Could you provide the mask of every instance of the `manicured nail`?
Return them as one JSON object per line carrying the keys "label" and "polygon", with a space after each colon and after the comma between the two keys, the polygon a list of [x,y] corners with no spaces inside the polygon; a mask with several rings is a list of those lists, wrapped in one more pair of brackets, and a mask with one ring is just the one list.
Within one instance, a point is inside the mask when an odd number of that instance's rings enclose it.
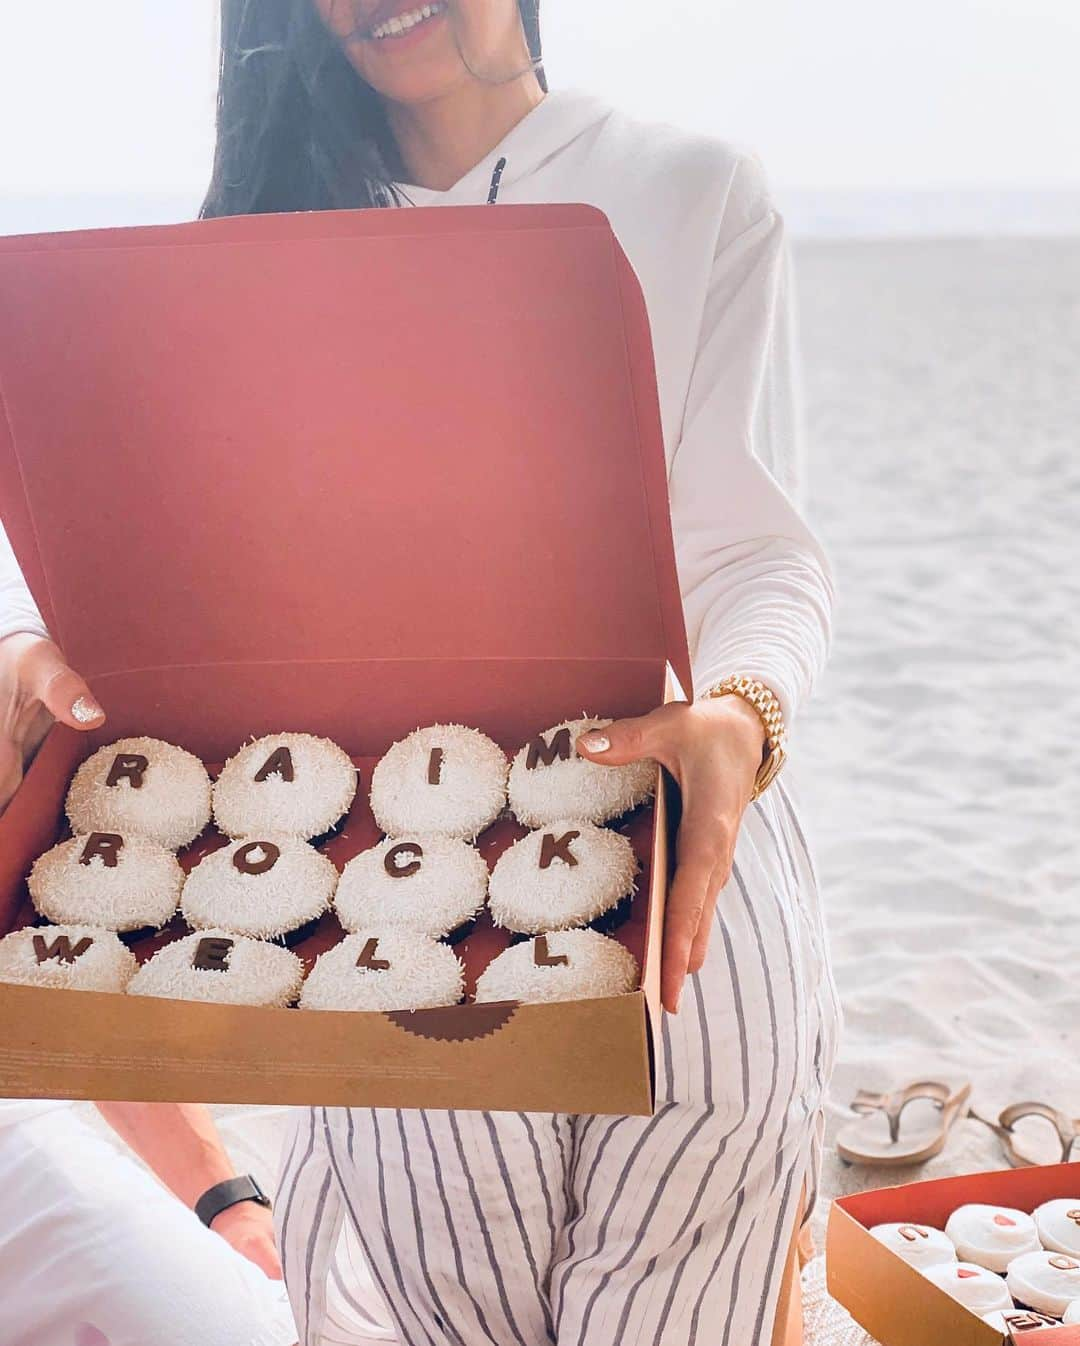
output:
{"label": "manicured nail", "polygon": [[608,751],[611,746],[610,738],[602,734],[591,733],[583,736],[581,741],[583,746],[587,751],[595,753],[600,753]]}
{"label": "manicured nail", "polygon": [[99,706],[86,696],[79,696],[71,706],[71,715],[79,724],[87,724],[103,716],[103,711]]}

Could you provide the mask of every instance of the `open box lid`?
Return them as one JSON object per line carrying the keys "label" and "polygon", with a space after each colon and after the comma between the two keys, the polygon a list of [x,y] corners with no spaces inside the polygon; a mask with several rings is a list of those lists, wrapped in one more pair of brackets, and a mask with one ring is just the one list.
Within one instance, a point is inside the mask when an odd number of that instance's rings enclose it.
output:
{"label": "open box lid", "polygon": [[179,225],[11,238],[0,241],[0,511],[17,556],[51,632],[90,682],[124,673],[215,665],[314,664],[360,661],[579,660],[671,664],[684,687],[691,685],[670,528],[665,467],[648,322],[640,287],[602,212],[573,205],[437,208],[247,217]]}

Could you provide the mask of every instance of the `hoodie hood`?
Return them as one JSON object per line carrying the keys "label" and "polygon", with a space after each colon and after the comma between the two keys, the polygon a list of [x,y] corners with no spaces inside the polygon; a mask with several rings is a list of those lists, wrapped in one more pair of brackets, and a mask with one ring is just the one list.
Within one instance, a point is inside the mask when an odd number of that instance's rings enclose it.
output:
{"label": "hoodie hood", "polygon": [[[581,137],[607,120],[613,110],[600,99],[578,91],[560,90],[547,93],[541,102],[523,117],[489,153],[448,190],[439,191],[405,183],[395,184],[409,203],[417,206],[440,204],[485,204],[495,179],[500,201],[516,184],[525,182],[576,143]],[[495,173],[500,160],[504,161],[500,173]]]}

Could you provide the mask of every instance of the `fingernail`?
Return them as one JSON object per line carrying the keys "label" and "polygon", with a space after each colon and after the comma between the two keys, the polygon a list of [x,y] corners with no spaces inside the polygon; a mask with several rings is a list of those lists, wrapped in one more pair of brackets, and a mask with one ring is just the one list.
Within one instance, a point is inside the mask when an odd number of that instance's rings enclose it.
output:
{"label": "fingernail", "polygon": [[87,696],[79,696],[71,706],[71,717],[81,724],[89,723],[103,716],[103,710]]}
{"label": "fingernail", "polygon": [[584,748],[589,752],[600,753],[608,751],[611,746],[610,740],[606,735],[590,733],[583,736],[581,742]]}

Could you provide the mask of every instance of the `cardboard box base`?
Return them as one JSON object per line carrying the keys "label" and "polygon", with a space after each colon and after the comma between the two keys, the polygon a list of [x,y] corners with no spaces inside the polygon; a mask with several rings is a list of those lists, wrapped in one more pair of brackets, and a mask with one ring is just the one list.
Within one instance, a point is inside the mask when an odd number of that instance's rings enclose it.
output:
{"label": "cardboard box base", "polygon": [[[652,1018],[645,990],[616,997],[549,1005],[473,1004],[417,1012],[369,1013],[268,1009],[0,984],[0,1096],[439,1108],[649,1115],[654,1107]],[[3,824],[11,844],[4,848],[0,879],[17,898],[8,905],[6,929],[37,921],[24,881],[35,857],[65,834],[61,809],[69,776],[94,743],[64,728],[50,734]],[[615,933],[639,958],[651,996],[657,992],[658,901],[651,900],[666,877],[668,806],[664,791],[622,825],[643,865],[630,917]],[[373,758],[356,758],[361,783],[348,817],[321,848],[339,867],[380,838],[367,800]],[[466,988],[510,939],[484,916],[456,950],[466,966]],[[344,936],[331,911],[295,949],[309,970],[317,956]],[[511,820],[500,820],[479,839],[489,864],[526,830]],[[131,947],[141,962],[187,929],[179,917],[166,931],[136,940]],[[225,841],[212,829],[180,854],[186,869]]]}

